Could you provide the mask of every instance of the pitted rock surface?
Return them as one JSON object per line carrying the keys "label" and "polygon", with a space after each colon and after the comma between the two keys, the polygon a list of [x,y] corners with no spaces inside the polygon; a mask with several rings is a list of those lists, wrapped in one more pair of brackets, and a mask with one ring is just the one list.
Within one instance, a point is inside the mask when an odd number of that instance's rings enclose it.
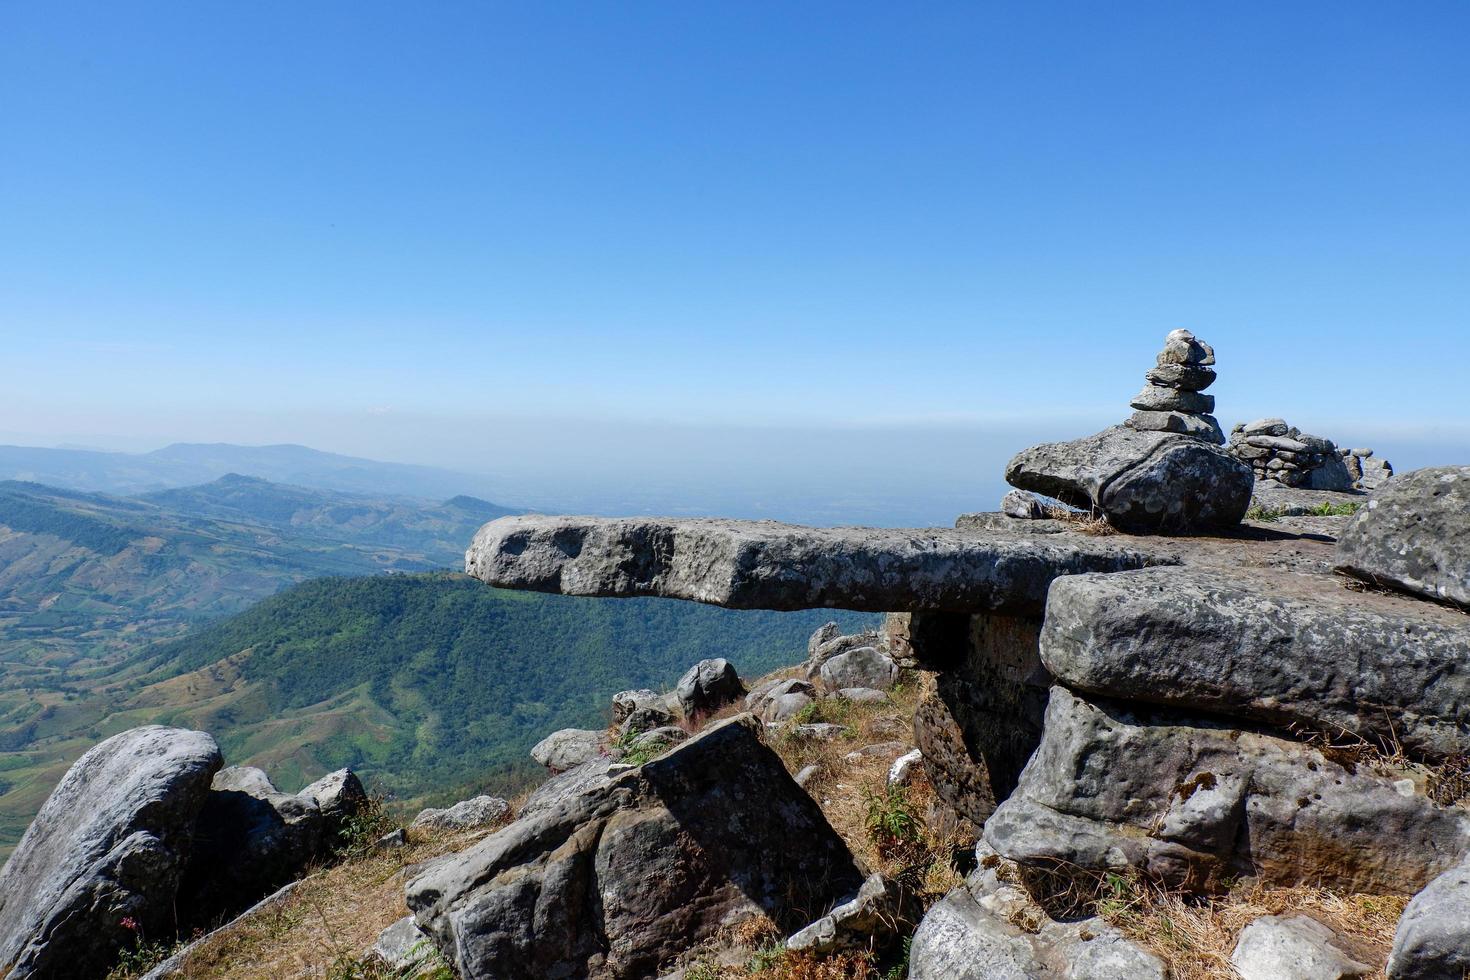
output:
{"label": "pitted rock surface", "polygon": [[1021,532],[971,532],[949,529],[814,528],[770,522],[703,519],[622,519],[537,516],[506,517],[481,527],[466,556],[466,572],[493,586],[588,596],[659,596],[693,600],[726,607],[783,610],[838,608],[878,612],[934,609],[962,611],[998,609],[1039,611],[1048,585],[1059,575],[1143,567],[1151,561],[1141,552],[1098,538],[1076,535],[1063,542]]}
{"label": "pitted rock surface", "polygon": [[1422,469],[1398,476],[1373,493],[1367,507],[1357,513],[1343,530],[1338,547],[1338,565],[1343,571],[1365,580],[1470,608],[1470,465]]}

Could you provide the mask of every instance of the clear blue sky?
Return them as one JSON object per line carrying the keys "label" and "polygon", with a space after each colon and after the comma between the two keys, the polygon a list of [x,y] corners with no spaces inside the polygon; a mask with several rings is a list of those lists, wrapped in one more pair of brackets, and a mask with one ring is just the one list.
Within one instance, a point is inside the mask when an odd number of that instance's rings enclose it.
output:
{"label": "clear blue sky", "polygon": [[698,425],[984,425],[1038,419],[1120,420],[1165,332],[1187,325],[1220,350],[1222,422],[1275,413],[1334,438],[1401,425],[1429,435],[1470,430],[1470,57],[1470,3],[1110,3],[71,3],[0,4],[0,431],[17,438],[159,445],[172,439],[305,442],[382,457],[446,463],[454,448],[414,436],[414,425],[469,432],[479,419],[538,416]]}

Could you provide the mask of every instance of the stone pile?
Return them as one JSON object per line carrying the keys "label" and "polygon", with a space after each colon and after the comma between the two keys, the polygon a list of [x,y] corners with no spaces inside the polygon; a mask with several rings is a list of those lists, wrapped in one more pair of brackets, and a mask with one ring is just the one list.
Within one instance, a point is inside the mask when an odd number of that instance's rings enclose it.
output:
{"label": "stone pile", "polygon": [[1136,430],[1178,433],[1196,437],[1217,444],[1223,444],[1225,440],[1218,422],[1213,415],[1215,398],[1202,393],[1216,380],[1214,349],[1199,340],[1188,330],[1178,329],[1168,335],[1164,349],[1158,354],[1155,367],[1145,373],[1147,384],[1131,402],[1134,414],[1123,424]]}
{"label": "stone pile", "polygon": [[1374,451],[1370,448],[1340,448],[1338,451],[1353,483],[1354,488],[1369,491],[1375,490],[1394,475],[1392,465],[1386,460],[1374,456]]}
{"label": "stone pile", "polygon": [[1280,418],[1268,418],[1237,425],[1233,428],[1227,451],[1252,467],[1256,480],[1272,480],[1286,487],[1319,490],[1344,491],[1354,489],[1354,482],[1340,452],[1333,442],[1322,437],[1303,433]]}

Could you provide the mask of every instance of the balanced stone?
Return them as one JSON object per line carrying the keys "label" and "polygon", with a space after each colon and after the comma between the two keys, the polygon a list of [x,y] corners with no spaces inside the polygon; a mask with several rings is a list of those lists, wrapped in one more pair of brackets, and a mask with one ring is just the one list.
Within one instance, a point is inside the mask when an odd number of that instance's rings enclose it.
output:
{"label": "balanced stone", "polygon": [[1133,408],[1145,411],[1181,412],[1191,414],[1205,414],[1213,412],[1215,405],[1215,400],[1213,396],[1197,392],[1151,385],[1146,387],[1130,402]]}
{"label": "balanced stone", "polygon": [[1165,347],[1157,357],[1157,363],[1160,367],[1173,364],[1210,366],[1215,364],[1215,354],[1211,346],[1198,340],[1189,330],[1178,329],[1167,335]]}
{"label": "balanced stone", "polygon": [[1226,440],[1217,420],[1210,414],[1199,415],[1176,412],[1148,411],[1135,411],[1124,424],[1134,430],[1169,432],[1191,436],[1222,446]]}
{"label": "balanced stone", "polygon": [[1171,363],[1157,366],[1147,371],[1145,377],[1148,384],[1188,391],[1202,391],[1210,386],[1216,379],[1216,372],[1213,368],[1197,365]]}

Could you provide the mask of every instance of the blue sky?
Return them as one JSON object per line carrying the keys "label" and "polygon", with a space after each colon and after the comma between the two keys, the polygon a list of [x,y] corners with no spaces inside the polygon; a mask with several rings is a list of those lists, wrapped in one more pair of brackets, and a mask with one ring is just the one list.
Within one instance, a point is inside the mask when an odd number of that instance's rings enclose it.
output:
{"label": "blue sky", "polygon": [[519,3],[62,3],[0,5],[0,434],[33,442],[80,440],[133,449],[175,440],[299,441],[387,458],[450,463],[456,432],[558,419],[547,442],[520,448],[528,460],[590,419],[638,426],[897,427],[1101,425],[1121,419],[1166,331],[1187,325],[1219,350],[1221,421],[1276,414],[1341,441],[1400,429],[1457,450],[1470,443],[1465,350],[1470,330],[1470,6],[1463,3]]}

